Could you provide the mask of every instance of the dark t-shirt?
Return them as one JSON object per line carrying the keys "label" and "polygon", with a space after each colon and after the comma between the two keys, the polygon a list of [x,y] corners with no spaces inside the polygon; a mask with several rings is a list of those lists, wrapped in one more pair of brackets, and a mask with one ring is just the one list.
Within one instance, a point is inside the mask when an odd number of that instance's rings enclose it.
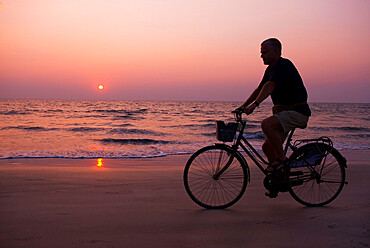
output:
{"label": "dark t-shirt", "polygon": [[274,105],[294,105],[300,103],[306,103],[304,104],[299,104],[292,109],[306,116],[310,116],[311,112],[307,102],[308,95],[304,85],[301,77],[299,73],[293,64],[290,60],[284,58],[280,58],[275,66],[272,69],[269,65],[266,69],[262,80],[258,87],[262,88],[265,83],[269,81],[275,82],[276,86],[274,90],[271,95],[272,100]]}

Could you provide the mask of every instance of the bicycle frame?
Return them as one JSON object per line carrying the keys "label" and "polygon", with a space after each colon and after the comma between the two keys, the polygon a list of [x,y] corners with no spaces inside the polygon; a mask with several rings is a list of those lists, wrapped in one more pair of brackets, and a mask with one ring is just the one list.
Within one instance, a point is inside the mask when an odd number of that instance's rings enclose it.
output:
{"label": "bicycle frame", "polygon": [[[247,120],[242,120],[240,110],[235,110],[237,125],[231,125],[220,122],[216,123],[218,140],[224,142],[235,142],[231,144],[219,143],[201,148],[190,157],[184,169],[184,186],[191,199],[200,206],[213,209],[226,208],[236,203],[243,195],[250,179],[250,171],[243,150],[262,172],[265,176],[262,183],[268,191],[266,195],[272,198],[277,197],[279,192],[288,192],[298,202],[307,206],[322,206],[328,204],[338,196],[346,182],[345,177],[346,159],[336,150],[328,137],[321,137],[317,139],[300,139],[292,141],[294,130],[289,132],[283,151],[288,157],[287,167],[271,173],[265,171],[264,167],[270,163],[262,156],[243,135],[246,127]],[[287,154],[290,148],[292,153]]]}
{"label": "bicycle frame", "polygon": [[[244,130],[246,125],[246,121],[242,119],[242,114],[240,113],[235,112],[235,117],[237,121],[237,122],[241,124],[241,128],[239,132],[239,134],[236,140],[232,146],[233,151],[234,151],[229,160],[227,164],[217,173],[212,177],[217,180],[222,174],[230,166],[232,162],[235,157],[235,155],[238,151],[238,147],[240,146],[244,151],[251,159],[261,171],[263,173],[268,176],[268,173],[264,168],[260,162],[256,159],[256,157],[265,165],[270,165],[250,143],[247,139],[243,137]],[[287,140],[285,146],[284,151],[285,155],[290,147],[293,151],[297,149],[296,148],[295,146],[291,144],[293,134],[294,134],[295,129],[294,129],[289,132]],[[247,149],[249,148],[250,150]]]}
{"label": "bicycle frame", "polygon": [[[237,139],[234,145],[236,146],[236,151],[239,146],[244,150],[244,151],[251,159],[262,172],[266,175],[268,174],[265,170],[263,166],[261,164],[255,157],[255,156],[259,157],[257,158],[262,161],[264,165],[270,165],[250,143],[243,135],[246,123],[246,121],[241,121],[242,127],[240,131]],[[293,130],[289,132],[288,138],[284,149],[284,154],[286,154],[289,148],[294,149],[296,148],[291,144],[292,137],[294,132],[294,128]]]}

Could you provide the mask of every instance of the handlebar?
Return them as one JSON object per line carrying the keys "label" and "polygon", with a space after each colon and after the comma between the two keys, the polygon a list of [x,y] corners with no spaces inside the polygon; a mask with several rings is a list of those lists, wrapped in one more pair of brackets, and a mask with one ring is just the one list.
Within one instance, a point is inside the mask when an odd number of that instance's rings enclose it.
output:
{"label": "handlebar", "polygon": [[243,121],[242,120],[242,118],[243,110],[240,108],[238,108],[232,111],[230,112],[234,114],[235,114],[235,119],[239,122]]}

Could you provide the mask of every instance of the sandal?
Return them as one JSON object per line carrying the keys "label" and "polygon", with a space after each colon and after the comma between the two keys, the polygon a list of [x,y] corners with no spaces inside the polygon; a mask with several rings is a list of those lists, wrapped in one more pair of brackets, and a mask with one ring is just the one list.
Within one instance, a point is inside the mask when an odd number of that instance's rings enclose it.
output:
{"label": "sandal", "polygon": [[278,196],[278,192],[272,191],[267,191],[265,194],[265,196],[267,196],[271,198],[276,198]]}
{"label": "sandal", "polygon": [[275,160],[279,163],[275,164],[271,164],[264,170],[269,173],[273,173],[278,171],[285,167],[288,167],[288,159],[286,159],[283,161],[279,160],[281,159],[277,159]]}

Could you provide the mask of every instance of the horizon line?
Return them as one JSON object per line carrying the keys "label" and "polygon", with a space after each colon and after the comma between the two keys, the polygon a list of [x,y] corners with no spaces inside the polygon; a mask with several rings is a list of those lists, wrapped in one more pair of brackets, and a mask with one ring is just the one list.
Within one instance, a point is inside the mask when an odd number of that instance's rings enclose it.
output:
{"label": "horizon line", "polygon": [[[167,102],[171,101],[184,102],[239,102],[237,103],[246,101],[244,100],[204,100],[198,99],[200,100],[192,99],[194,100],[176,99],[177,100],[171,99],[108,99],[86,98],[36,98],[38,97],[32,98],[25,98],[21,97],[17,98],[10,98],[0,97],[0,100],[56,100],[77,101],[144,101],[160,101]],[[370,102],[341,102],[333,101],[335,102],[329,101],[308,101],[308,104],[313,103],[323,103],[344,104],[370,104]],[[265,104],[267,103],[271,104],[273,102],[270,100],[266,100],[261,103],[261,104]]]}

